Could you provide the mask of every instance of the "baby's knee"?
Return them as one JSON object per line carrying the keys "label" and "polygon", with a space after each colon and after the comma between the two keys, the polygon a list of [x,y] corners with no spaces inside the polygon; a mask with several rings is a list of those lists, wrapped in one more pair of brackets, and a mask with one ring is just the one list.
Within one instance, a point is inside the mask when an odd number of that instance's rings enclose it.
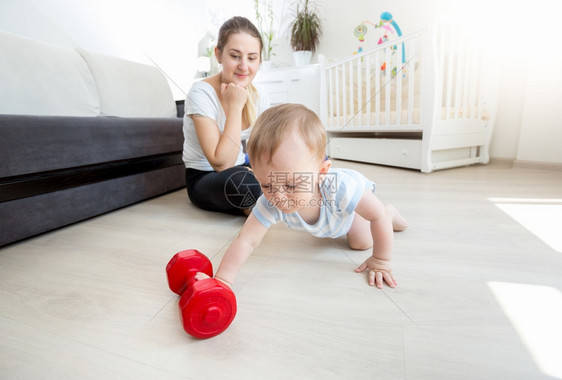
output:
{"label": "baby's knee", "polygon": [[353,241],[348,239],[348,242],[351,249],[356,250],[366,250],[372,248],[372,241],[370,240]]}

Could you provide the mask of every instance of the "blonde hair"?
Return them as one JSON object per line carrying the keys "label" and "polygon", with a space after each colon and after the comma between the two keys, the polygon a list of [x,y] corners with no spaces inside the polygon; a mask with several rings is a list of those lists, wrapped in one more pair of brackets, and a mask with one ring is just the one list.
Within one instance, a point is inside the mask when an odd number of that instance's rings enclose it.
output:
{"label": "blonde hair", "polygon": [[256,121],[247,144],[247,148],[250,160],[250,164],[260,164],[264,154],[266,154],[269,161],[264,163],[270,163],[272,157],[282,142],[293,132],[298,131],[303,140],[313,153],[312,159],[316,158],[323,161],[325,157],[326,145],[326,131],[319,118],[314,112],[302,105],[298,104],[283,104],[269,108],[260,115]]}
{"label": "blonde hair", "polygon": [[[221,53],[228,40],[232,34],[246,33],[258,40],[260,49],[260,63],[261,61],[261,53],[263,49],[263,43],[261,35],[259,31],[254,24],[245,17],[235,16],[224,22],[219,31],[217,43],[217,48]],[[255,124],[257,114],[255,105],[258,101],[258,93],[255,87],[250,83],[247,88],[249,95],[242,113],[245,120],[251,125]]]}
{"label": "blonde hair", "polygon": [[246,89],[248,93],[248,97],[243,110],[243,116],[250,126],[254,125],[256,121],[256,116],[257,114],[255,105],[258,101],[258,91],[251,82]]}

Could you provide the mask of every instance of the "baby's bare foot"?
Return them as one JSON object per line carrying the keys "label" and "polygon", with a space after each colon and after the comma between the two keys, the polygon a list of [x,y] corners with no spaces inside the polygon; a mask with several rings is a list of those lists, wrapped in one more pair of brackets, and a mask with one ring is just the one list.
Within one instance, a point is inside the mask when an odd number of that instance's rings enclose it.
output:
{"label": "baby's bare foot", "polygon": [[386,206],[392,216],[393,230],[398,232],[404,230],[408,228],[408,222],[402,217],[398,211],[393,205],[389,204]]}

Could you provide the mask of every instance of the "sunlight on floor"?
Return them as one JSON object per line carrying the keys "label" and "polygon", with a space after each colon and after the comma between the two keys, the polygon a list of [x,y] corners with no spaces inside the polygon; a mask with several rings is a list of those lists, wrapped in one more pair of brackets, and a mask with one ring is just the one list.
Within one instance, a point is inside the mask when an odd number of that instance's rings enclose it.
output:
{"label": "sunlight on floor", "polygon": [[560,323],[562,319],[562,293],[557,289],[546,286],[498,282],[487,282],[489,286],[505,313],[508,317],[537,364],[544,373],[554,377],[562,379],[562,363],[559,359],[562,351],[562,327]]}
{"label": "sunlight on floor", "polygon": [[489,198],[498,208],[507,214],[557,252],[562,254],[562,235],[560,232],[560,226],[562,226],[562,199],[529,199],[507,198]]}

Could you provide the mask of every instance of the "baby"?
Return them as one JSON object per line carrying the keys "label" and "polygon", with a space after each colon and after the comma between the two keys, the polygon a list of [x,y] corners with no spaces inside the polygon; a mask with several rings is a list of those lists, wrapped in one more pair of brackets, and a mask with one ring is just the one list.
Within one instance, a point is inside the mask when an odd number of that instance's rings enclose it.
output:
{"label": "baby", "polygon": [[372,249],[372,254],[355,272],[368,271],[368,283],[382,289],[384,281],[392,288],[397,285],[390,266],[393,241],[393,230],[400,231],[406,229],[408,225],[393,206],[385,206],[374,194],[375,184],[354,170],[330,168],[331,162],[325,159],[326,132],[318,116],[304,106],[295,104],[283,104],[266,110],[256,122],[247,145],[252,168],[263,192],[239,234],[226,251],[214,277],[231,286],[245,261],[261,241],[270,226],[283,220],[288,227],[308,232],[317,237],[337,238],[346,234],[350,248],[358,250]]}

